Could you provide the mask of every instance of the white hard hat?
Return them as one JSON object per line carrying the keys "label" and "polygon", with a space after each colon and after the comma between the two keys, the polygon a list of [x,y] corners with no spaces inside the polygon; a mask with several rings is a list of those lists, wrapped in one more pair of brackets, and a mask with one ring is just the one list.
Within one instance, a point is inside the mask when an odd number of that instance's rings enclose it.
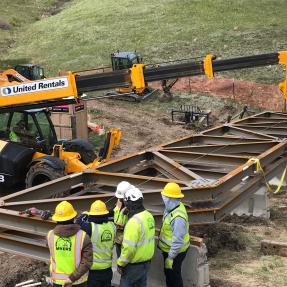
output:
{"label": "white hard hat", "polygon": [[143,194],[142,193],[138,188],[134,187],[135,188],[130,189],[126,192],[124,196],[124,200],[128,201],[128,200],[132,201],[136,201],[142,198],[143,198]]}
{"label": "white hard hat", "polygon": [[116,193],[115,191],[115,196],[120,199],[123,199],[125,194],[129,189],[133,188],[135,187],[128,182],[126,181],[121,181],[117,186]]}

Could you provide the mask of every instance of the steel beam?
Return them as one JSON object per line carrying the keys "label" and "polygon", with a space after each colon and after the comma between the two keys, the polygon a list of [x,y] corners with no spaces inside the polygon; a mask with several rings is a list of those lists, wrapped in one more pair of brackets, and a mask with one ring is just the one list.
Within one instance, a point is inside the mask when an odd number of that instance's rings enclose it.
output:
{"label": "steel beam", "polygon": [[175,161],[159,152],[153,152],[153,157],[154,155],[153,161],[154,163],[165,170],[170,174],[174,176],[176,179],[181,180],[189,181],[194,179],[198,179],[201,178],[201,177],[192,171],[186,168]]}
{"label": "steel beam", "polygon": [[259,154],[276,145],[276,142],[272,141],[266,142],[256,141],[258,142],[248,143],[229,144],[211,145],[192,146],[172,147],[168,147],[163,149],[163,150],[180,151],[205,153],[210,154],[214,154],[214,153],[222,155],[231,154],[238,154],[247,153]]}

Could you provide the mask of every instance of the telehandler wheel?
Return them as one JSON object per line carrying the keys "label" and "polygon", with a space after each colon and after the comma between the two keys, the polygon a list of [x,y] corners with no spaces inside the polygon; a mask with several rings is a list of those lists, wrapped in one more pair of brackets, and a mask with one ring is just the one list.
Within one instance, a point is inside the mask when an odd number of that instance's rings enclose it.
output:
{"label": "telehandler wheel", "polygon": [[66,175],[65,171],[60,169],[55,169],[47,164],[43,162],[39,162],[30,167],[29,171],[27,173],[25,183],[26,181],[26,188],[32,187],[40,184],[45,183],[58,178],[62,177]]}

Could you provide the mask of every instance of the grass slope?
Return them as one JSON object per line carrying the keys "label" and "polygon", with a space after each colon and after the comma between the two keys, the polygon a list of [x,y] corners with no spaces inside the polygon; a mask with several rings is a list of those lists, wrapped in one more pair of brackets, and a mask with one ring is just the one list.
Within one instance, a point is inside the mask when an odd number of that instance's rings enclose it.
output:
{"label": "grass slope", "polygon": [[[22,45],[19,39],[25,38],[25,31],[30,29],[32,27],[30,25],[41,19],[41,15],[47,11],[55,4],[57,0],[13,0],[15,1],[7,0],[1,0],[0,19],[0,23],[6,23],[11,25],[11,30],[6,30],[0,29],[0,63],[6,63],[4,60],[6,59],[8,63],[18,62],[22,60],[17,55],[13,56],[14,53],[12,53],[12,57],[7,56],[9,49],[14,46],[15,40],[17,46]],[[26,55],[25,52],[23,58],[31,57],[28,52]],[[5,64],[1,64],[2,68],[5,68]]]}
{"label": "grass slope", "polygon": [[[285,0],[229,0],[203,0],[160,0],[156,1],[124,0],[115,1],[111,0],[75,0],[67,4],[62,12],[54,16],[37,21],[32,24],[24,25],[14,38],[15,44],[1,57],[8,58],[25,58],[44,65],[50,74],[55,74],[59,68],[73,70],[108,64],[110,53],[118,49],[123,50],[138,50],[144,57],[146,63],[152,63],[175,59],[195,57],[204,55],[209,52],[226,57],[270,52],[286,48],[287,24]],[[266,81],[277,81],[278,71],[278,67],[241,72],[232,72],[231,76]],[[24,1],[50,4],[54,1]],[[37,8],[32,14],[32,20],[39,11]]]}

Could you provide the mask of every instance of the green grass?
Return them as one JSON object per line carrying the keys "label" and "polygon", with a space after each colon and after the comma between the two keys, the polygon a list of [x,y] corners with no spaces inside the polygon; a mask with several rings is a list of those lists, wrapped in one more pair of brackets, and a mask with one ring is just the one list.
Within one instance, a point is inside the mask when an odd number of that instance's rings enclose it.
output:
{"label": "green grass", "polygon": [[[249,55],[273,51],[286,48],[287,24],[286,12],[287,8],[284,0],[233,0],[229,1],[221,0],[214,1],[208,0],[160,0],[156,1],[124,0],[115,1],[111,0],[74,0],[67,4],[62,12],[54,16],[37,21],[43,6],[38,3],[52,4],[52,0],[39,1],[24,1],[28,3],[36,2],[39,6],[32,9],[31,19],[24,22],[12,38],[14,42],[13,47],[1,53],[2,59],[26,59],[44,65],[49,74],[53,75],[60,69],[77,70],[110,63],[109,54],[117,50],[138,50],[144,58],[146,63],[160,62],[175,59],[195,57],[204,55],[210,52],[225,58],[232,56]],[[278,67],[272,67],[228,73],[228,76],[267,82],[277,81],[283,74]],[[23,9],[24,19],[28,9]],[[9,6],[11,1],[5,0]],[[17,11],[12,10],[16,16]]]}
{"label": "green grass", "polygon": [[[16,63],[33,61],[33,55],[30,53],[24,53],[22,57],[20,57],[12,52],[13,47],[23,45],[22,40],[21,39],[26,37],[26,31],[31,29],[31,24],[41,20],[41,16],[50,10],[57,0],[13,0],[15,1],[7,0],[1,0],[0,18],[1,22],[9,23],[13,28],[9,30],[4,30],[0,29],[0,68],[6,68],[15,65]],[[23,46],[21,47],[24,49],[26,48]],[[8,52],[11,50],[11,53]]]}

